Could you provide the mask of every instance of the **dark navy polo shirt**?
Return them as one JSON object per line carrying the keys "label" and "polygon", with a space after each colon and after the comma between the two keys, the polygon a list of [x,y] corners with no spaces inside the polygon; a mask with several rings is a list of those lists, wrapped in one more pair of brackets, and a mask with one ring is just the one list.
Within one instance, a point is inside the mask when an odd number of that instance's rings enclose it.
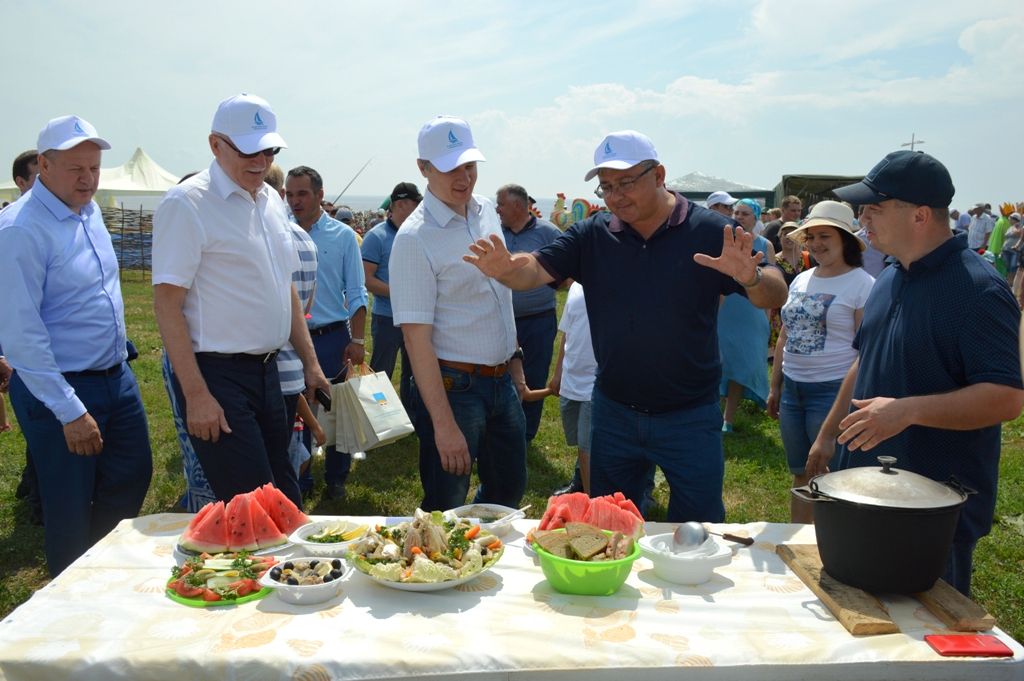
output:
{"label": "dark navy polo shirt", "polygon": [[[854,342],[860,358],[854,398],[900,397],[945,393],[978,383],[991,383],[1022,388],[1018,343],[1020,310],[1008,285],[995,269],[967,247],[965,235],[952,237],[906,269],[898,261],[881,271],[865,305],[862,324]],[[896,456],[897,466],[943,482],[953,476],[980,493],[971,497],[964,508],[957,531],[958,540],[978,539],[990,530],[995,504],[1001,429],[999,424],[977,430],[961,431],[913,426],[866,452],[841,450],[839,468],[877,464],[878,455]]]}
{"label": "dark navy polo shirt", "polygon": [[719,214],[693,204],[676,193],[676,207],[667,220],[646,242],[632,227],[605,211],[573,225],[553,243],[535,252],[539,262],[558,282],[569,277],[583,284],[597,365],[596,385],[608,398],[647,411],[661,412],[716,403],[721,372],[716,329],[719,296],[745,292],[732,278],[696,263],[692,257],[698,252],[717,257],[722,253],[723,228],[731,223]]}

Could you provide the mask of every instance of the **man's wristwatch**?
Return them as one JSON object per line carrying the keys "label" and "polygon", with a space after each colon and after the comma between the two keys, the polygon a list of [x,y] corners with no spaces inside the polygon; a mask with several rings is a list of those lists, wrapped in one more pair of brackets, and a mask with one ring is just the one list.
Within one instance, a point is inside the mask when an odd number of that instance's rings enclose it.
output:
{"label": "man's wristwatch", "polygon": [[363,338],[351,338],[350,342],[353,343],[360,345],[365,345],[365,339]]}
{"label": "man's wristwatch", "polygon": [[738,283],[743,287],[747,289],[753,288],[759,285],[762,279],[762,268],[759,266],[755,268],[755,273],[753,281],[749,282],[744,282],[737,280],[734,276],[734,280]]}

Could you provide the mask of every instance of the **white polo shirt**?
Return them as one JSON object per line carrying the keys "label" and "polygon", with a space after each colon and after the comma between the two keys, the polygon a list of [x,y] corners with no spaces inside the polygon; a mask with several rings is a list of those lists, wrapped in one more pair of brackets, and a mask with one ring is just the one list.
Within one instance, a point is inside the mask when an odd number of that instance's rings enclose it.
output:
{"label": "white polo shirt", "polygon": [[282,348],[290,335],[292,274],[299,266],[284,202],[264,184],[255,198],[229,178],[214,159],[209,168],[168,191],[156,210],[153,221],[153,284],[170,284],[188,289],[183,309],[189,328],[193,352],[264,353]]}
{"label": "white polo shirt", "polygon": [[395,325],[413,323],[433,325],[432,341],[436,355],[441,359],[494,366],[508,360],[517,346],[511,290],[493,279],[485,276],[473,265],[462,260],[471,243],[494,234],[503,239],[499,220],[492,203],[482,196],[474,196],[467,208],[468,220],[458,216],[427,189],[422,202],[404,223],[395,238],[389,262],[391,301]]}

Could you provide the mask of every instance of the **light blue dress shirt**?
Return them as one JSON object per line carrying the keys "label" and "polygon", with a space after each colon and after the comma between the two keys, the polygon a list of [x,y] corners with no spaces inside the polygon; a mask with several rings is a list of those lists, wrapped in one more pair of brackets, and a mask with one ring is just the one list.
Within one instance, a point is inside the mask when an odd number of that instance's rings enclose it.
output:
{"label": "light blue dress shirt", "polygon": [[39,178],[29,198],[11,205],[0,217],[0,253],[4,254],[0,277],[6,318],[0,328],[0,341],[9,362],[32,393],[65,425],[81,416],[87,411],[61,372],[106,369],[127,360],[124,308],[115,253],[97,203],[91,202],[78,215],[51,192]]}
{"label": "light blue dress shirt", "polygon": [[318,328],[337,321],[346,321],[361,307],[366,307],[368,300],[358,240],[354,231],[346,225],[330,217],[325,211],[312,226],[308,233],[317,246],[317,259],[318,263],[316,276],[317,288],[310,314],[309,328]]}
{"label": "light blue dress shirt", "polygon": [[[361,247],[363,261],[378,265],[374,276],[387,284],[390,280],[389,269],[390,256],[395,237],[398,231],[390,219],[376,225],[364,235]],[[374,294],[373,314],[389,317],[393,316],[390,297]]]}

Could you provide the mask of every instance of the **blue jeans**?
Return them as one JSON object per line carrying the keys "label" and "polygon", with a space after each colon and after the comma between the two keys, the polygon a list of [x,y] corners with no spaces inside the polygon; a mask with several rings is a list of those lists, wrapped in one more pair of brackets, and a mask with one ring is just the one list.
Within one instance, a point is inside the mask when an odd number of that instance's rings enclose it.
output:
{"label": "blue jeans", "polygon": [[[343,354],[351,339],[347,324],[322,335],[312,337],[315,353],[323,373],[333,383],[338,383],[344,380],[346,373],[346,368],[343,362]],[[352,459],[350,453],[337,451],[333,444],[325,448],[325,484],[345,484],[351,469]],[[308,480],[304,478],[299,484],[305,489],[312,488],[311,467],[307,471]],[[303,438],[308,447],[312,443]]]}
{"label": "blue jeans", "polygon": [[661,468],[670,486],[670,498],[667,515],[668,522],[702,521],[721,522],[725,516],[722,492],[724,473],[724,458],[721,433],[722,417],[719,407],[715,403],[658,414],[642,413],[609,398],[595,387],[592,399],[591,497],[602,496],[621,490],[642,512],[646,510],[646,492],[655,465]]}
{"label": "blue jeans", "polygon": [[401,352],[402,360],[402,372],[400,380],[399,395],[401,401],[408,409],[412,371],[404,345],[404,338],[400,327],[394,326],[393,317],[383,315],[373,314],[371,318],[371,332],[373,343],[373,350],[370,360],[370,367],[374,372],[383,371],[391,380],[395,369],[397,353]]}
{"label": "blue jeans", "polygon": [[977,540],[963,539],[965,540],[954,540],[947,561],[946,570],[942,577],[945,581],[966,596],[971,597],[971,580],[973,568],[973,552],[976,546]]}
{"label": "blue jeans", "polygon": [[[466,440],[471,460],[475,462],[480,484],[473,503],[494,503],[517,508],[525,490],[527,480],[525,418],[509,374],[496,378],[489,378],[441,366],[440,371],[454,419]],[[420,447],[420,474],[425,496],[420,507],[426,511],[450,509],[465,504],[470,482],[470,475],[454,475],[443,470],[435,441],[433,423],[413,381],[412,398]]]}
{"label": "blue jeans", "polygon": [[[810,448],[813,444],[833,404],[841,386],[842,380],[819,382],[800,382],[792,380],[784,374],[784,381],[779,410],[780,430],[789,468],[793,475],[803,475]],[[835,455],[839,454],[839,448],[837,444]]]}
{"label": "blue jeans", "polygon": [[[553,353],[553,346],[557,331],[557,322],[555,309],[546,312],[515,319],[518,341],[524,353],[523,362],[524,375],[528,387],[532,389],[544,388],[547,384]],[[532,442],[538,430],[542,415],[544,400],[533,402],[523,402],[522,406],[526,420],[526,440]]]}
{"label": "blue jeans", "polygon": [[67,380],[96,423],[103,439],[103,448],[99,455],[87,456],[72,454],[67,447],[62,425],[48,408],[31,393],[15,371],[10,383],[11,402],[33,457],[45,518],[45,551],[49,573],[56,576],[122,520],[137,516],[145,498],[152,474],[152,459],[146,415],[134,375],[126,363],[122,370],[110,376],[68,376]]}

